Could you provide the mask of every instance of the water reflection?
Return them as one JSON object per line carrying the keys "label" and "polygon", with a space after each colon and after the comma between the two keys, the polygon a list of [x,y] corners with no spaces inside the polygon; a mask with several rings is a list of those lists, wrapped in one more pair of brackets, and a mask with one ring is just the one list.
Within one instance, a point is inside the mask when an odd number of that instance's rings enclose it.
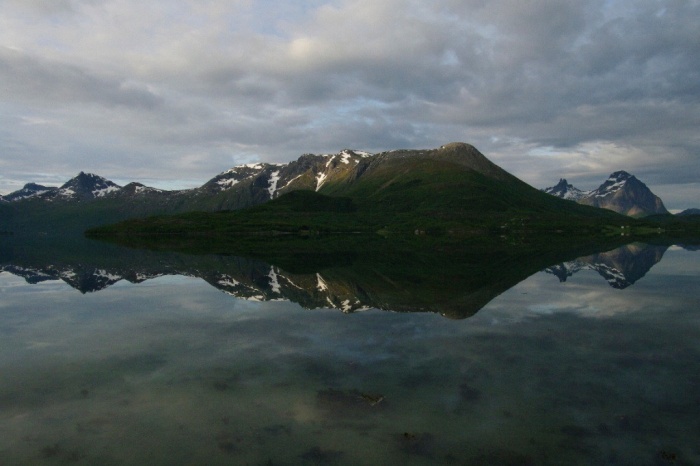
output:
{"label": "water reflection", "polygon": [[[697,440],[700,429],[700,345],[697,253],[674,247],[666,249],[660,262],[651,261],[644,273],[622,266],[628,261],[604,262],[636,284],[622,291],[609,286],[596,272],[585,268],[561,284],[542,268],[575,260],[536,261],[522,266],[513,256],[494,256],[494,266],[480,269],[487,278],[472,278],[483,261],[425,268],[425,272],[400,274],[380,261],[289,274],[298,295],[285,297],[298,302],[347,282],[381,304],[405,303],[412,295],[426,304],[432,297],[450,304],[440,293],[457,293],[456,302],[465,302],[487,282],[501,279],[499,286],[487,289],[488,303],[468,320],[452,321],[427,313],[391,313],[374,310],[352,315],[332,311],[309,312],[291,301],[276,301],[287,287],[287,272],[258,261],[230,257],[169,255],[108,249],[98,262],[88,245],[65,252],[13,249],[14,257],[3,263],[40,282],[29,286],[21,275],[0,274],[0,464],[213,464],[562,465],[686,465],[700,462]],[[389,280],[372,289],[363,275],[373,272]],[[85,294],[76,293],[62,282],[85,285]],[[239,292],[252,299],[236,299],[218,291]],[[399,291],[408,284],[420,292]],[[329,295],[319,294],[319,307]],[[631,251],[649,250],[635,244]]]}
{"label": "water reflection", "polygon": [[593,270],[603,277],[613,288],[622,289],[627,288],[643,277],[654,265],[660,261],[669,246],[665,245],[652,245],[640,243],[633,243],[612,250],[578,258],[574,260],[548,267],[545,271],[558,277],[561,282],[583,270]]}
{"label": "water reflection", "polygon": [[[303,267],[301,272],[290,272],[260,260],[224,255],[193,255],[125,249],[84,240],[79,246],[53,245],[46,256],[15,247],[0,257],[0,270],[23,278],[31,284],[60,280],[83,293],[97,292],[122,281],[137,283],[168,275],[178,275],[201,278],[212,286],[237,298],[255,301],[289,300],[307,309],[332,308],[347,313],[375,309],[403,312],[433,312],[454,318],[470,317],[494,298],[542,268],[564,281],[581,270],[595,270],[614,288],[623,289],[635,283],[660,261],[669,246],[635,243],[552,265],[555,258],[540,253],[520,254],[475,249],[457,255],[433,253],[427,261],[424,256],[414,257],[404,252],[387,258],[363,257],[349,260],[346,253],[338,265],[325,265],[319,268]],[[81,251],[82,256],[75,258],[75,250]]]}

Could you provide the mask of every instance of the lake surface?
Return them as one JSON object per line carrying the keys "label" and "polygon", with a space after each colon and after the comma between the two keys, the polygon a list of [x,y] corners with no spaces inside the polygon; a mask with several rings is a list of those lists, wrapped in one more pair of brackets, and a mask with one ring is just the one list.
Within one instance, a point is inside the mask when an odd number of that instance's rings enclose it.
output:
{"label": "lake surface", "polygon": [[227,256],[190,256],[107,248],[100,253],[52,254],[33,247],[4,247],[0,271],[0,464],[98,464],[403,465],[700,465],[700,254],[691,247],[635,245],[558,263],[516,275],[506,262],[481,274],[473,264],[457,264],[403,281],[374,267],[288,271],[258,261]]}

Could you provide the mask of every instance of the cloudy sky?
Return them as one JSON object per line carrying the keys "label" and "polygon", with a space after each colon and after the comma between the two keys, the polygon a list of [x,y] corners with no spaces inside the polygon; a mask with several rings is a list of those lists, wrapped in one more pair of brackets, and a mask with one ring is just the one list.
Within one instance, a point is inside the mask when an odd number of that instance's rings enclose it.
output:
{"label": "cloudy sky", "polygon": [[451,141],[469,141],[500,166],[536,187],[551,186],[562,176],[582,189],[596,188],[613,171],[624,169],[639,177],[674,210],[700,206],[700,0],[309,0],[292,2],[271,0],[0,0],[0,193],[9,193],[29,181],[58,186],[80,171],[93,172],[121,184],[136,181],[162,188],[194,187],[236,164],[260,161],[287,162],[304,153],[326,153],[351,148],[374,152],[400,148],[432,148]]}

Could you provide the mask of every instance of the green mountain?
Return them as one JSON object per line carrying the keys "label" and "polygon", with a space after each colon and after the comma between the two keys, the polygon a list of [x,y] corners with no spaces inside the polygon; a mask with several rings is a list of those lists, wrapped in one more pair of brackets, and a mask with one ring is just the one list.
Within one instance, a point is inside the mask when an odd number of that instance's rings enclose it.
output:
{"label": "green mountain", "polygon": [[[270,193],[272,200],[246,209],[214,213],[194,212],[178,215],[129,220],[116,226],[92,230],[90,235],[179,235],[230,238],[243,234],[265,234],[331,232],[357,233],[379,231],[383,233],[442,234],[457,236],[491,233],[515,236],[529,232],[554,232],[585,235],[624,225],[629,219],[609,211],[575,204],[546,194],[528,185],[491,162],[472,146],[462,143],[452,143],[433,150],[414,150],[392,151],[374,155],[342,153],[316,162],[284,184],[282,189]],[[282,170],[277,168],[273,174],[279,178]]]}

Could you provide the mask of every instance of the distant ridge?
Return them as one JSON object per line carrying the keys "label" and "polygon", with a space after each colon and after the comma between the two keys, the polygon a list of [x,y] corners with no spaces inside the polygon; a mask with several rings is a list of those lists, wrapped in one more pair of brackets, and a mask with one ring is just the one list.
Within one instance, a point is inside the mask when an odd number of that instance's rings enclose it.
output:
{"label": "distant ridge", "polygon": [[542,190],[544,192],[563,199],[572,200],[584,205],[608,209],[621,214],[633,217],[642,217],[659,214],[669,214],[660,198],[653,193],[648,187],[634,176],[625,171],[618,171],[611,174],[608,179],[595,190],[586,192],[572,186],[563,179],[556,185]]}
{"label": "distant ridge", "polygon": [[687,216],[696,215],[700,215],[700,209],[696,208],[689,208],[691,209],[687,209],[675,215],[682,216]]}
{"label": "distant ridge", "polygon": [[33,183],[26,183],[22,189],[13,192],[5,196],[0,196],[4,201],[9,202],[14,202],[33,197],[56,188],[52,188]]}

